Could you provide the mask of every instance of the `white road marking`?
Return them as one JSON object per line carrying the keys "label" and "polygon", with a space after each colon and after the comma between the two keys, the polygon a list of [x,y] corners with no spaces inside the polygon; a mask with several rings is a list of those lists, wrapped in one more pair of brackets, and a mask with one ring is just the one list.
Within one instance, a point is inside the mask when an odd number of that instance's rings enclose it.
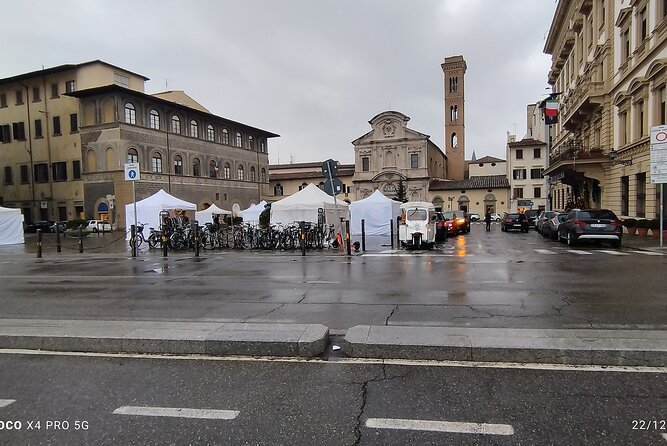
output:
{"label": "white road marking", "polygon": [[608,250],[599,250],[599,252],[601,252],[612,255],[621,256],[625,256],[630,255],[630,254],[618,251]]}
{"label": "white road marking", "polygon": [[299,363],[314,365],[332,364],[355,365],[355,364],[366,365],[380,364],[402,366],[441,367],[520,369],[558,371],[613,372],[667,374],[667,367],[633,366],[572,365],[566,364],[489,362],[420,360],[389,359],[353,358],[306,359],[289,357],[261,357],[227,356],[181,355],[168,355],[136,353],[97,353],[75,352],[62,352],[39,350],[15,349],[0,349],[0,354],[39,355],[56,356],[68,356],[142,359],[216,361]]}
{"label": "white road marking", "polygon": [[665,255],[663,253],[648,251],[643,251],[637,250],[635,251],[631,251],[631,252],[639,254],[642,254],[650,256],[661,256]]}
{"label": "white road marking", "polygon": [[592,253],[584,251],[577,250],[571,249],[567,251],[574,254],[583,255],[592,255]]}
{"label": "white road marking", "polygon": [[557,253],[547,249],[535,249],[535,251],[541,254],[556,255]]}
{"label": "white road marking", "polygon": [[663,433],[662,436],[667,442],[667,433]]}
{"label": "white road marking", "polygon": [[377,418],[370,418],[366,420],[366,427],[382,429],[415,430],[423,431],[473,434],[496,435],[514,435],[514,430],[511,425],[501,424],[474,423],[425,420],[403,419]]}
{"label": "white road marking", "polygon": [[6,407],[15,402],[17,400],[11,399],[0,399],[0,407]]}
{"label": "white road marking", "polygon": [[230,420],[234,419],[239,415],[240,411],[230,410],[200,409],[186,408],[157,407],[123,406],[113,411],[113,414],[143,416],[166,417],[196,418],[203,419],[219,419]]}

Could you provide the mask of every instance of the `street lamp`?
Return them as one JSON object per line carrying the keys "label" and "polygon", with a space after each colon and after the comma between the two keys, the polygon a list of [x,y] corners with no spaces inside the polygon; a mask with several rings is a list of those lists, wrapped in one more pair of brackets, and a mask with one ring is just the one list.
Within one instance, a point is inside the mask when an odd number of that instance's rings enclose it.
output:
{"label": "street lamp", "polygon": [[449,205],[449,210],[452,210],[452,203],[454,199],[454,197],[448,197]]}
{"label": "street lamp", "polygon": [[632,165],[632,160],[617,160],[618,153],[617,152],[614,148],[611,148],[608,154],[608,156],[611,162],[611,165],[615,165],[620,164],[626,166],[628,166]]}

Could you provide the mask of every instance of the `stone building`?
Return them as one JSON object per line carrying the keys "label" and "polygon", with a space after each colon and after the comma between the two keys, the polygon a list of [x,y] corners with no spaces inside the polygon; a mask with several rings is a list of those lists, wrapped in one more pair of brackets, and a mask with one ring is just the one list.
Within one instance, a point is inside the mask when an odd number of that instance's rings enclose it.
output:
{"label": "stone building", "polygon": [[444,130],[445,152],[448,161],[446,175],[441,178],[460,179],[465,179],[465,74],[467,67],[465,60],[462,56],[447,57],[441,67],[444,74],[445,91],[444,99],[445,111]]}
{"label": "stone building", "polygon": [[[299,163],[285,164],[277,164],[269,166],[269,194],[266,201],[276,201],[293,194],[305,188],[309,183],[313,183],[324,190],[325,179],[322,170],[322,162]],[[337,198],[348,202],[355,201],[356,197],[352,184],[354,173],[354,164],[338,164],[337,177],[343,184],[344,188],[344,192],[338,195]]]}
{"label": "stone building", "polygon": [[546,183],[543,174],[546,164],[546,143],[532,138],[525,138],[517,142],[514,135],[508,135],[507,150],[507,176],[511,193],[511,200],[508,207],[511,212],[524,211],[530,209],[537,209],[542,210],[546,209],[547,197]]}

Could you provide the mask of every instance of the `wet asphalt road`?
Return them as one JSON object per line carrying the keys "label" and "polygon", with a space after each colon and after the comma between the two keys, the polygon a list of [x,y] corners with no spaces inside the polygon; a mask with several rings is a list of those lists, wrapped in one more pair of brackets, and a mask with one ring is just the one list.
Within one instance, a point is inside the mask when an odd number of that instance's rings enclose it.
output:
{"label": "wet asphalt road", "polygon": [[333,251],[309,252],[305,258],[298,252],[203,252],[196,262],[191,252],[170,254],[165,260],[159,252],[142,251],[137,259],[130,258],[124,243],[115,232],[86,241],[85,254],[78,254],[71,240],[62,254],[56,254],[52,238],[46,240],[43,259],[35,258],[32,238],[27,246],[0,248],[0,318],[101,319],[231,321],[286,323],[319,323],[340,331],[358,324],[536,328],[667,328],[667,257],[628,249],[614,250],[607,246],[582,246],[575,249],[542,238],[536,233],[502,233],[497,225],[487,234],[481,225],[473,225],[471,234],[451,238],[431,251],[405,251],[370,243],[368,253],[349,257]]}

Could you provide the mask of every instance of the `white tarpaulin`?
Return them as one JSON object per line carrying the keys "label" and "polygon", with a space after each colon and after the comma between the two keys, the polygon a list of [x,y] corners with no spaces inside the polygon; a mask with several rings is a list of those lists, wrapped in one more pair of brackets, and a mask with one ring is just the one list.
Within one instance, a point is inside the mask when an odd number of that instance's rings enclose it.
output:
{"label": "white tarpaulin", "polygon": [[[174,210],[176,209],[190,211],[196,211],[196,205],[172,196],[162,189],[154,194],[136,203],[137,211],[137,222],[145,225],[144,236],[148,237],[148,228],[152,227],[158,229],[160,226],[159,212],[163,211]],[[130,239],[130,228],[134,223],[134,214],[133,203],[130,203],[125,206],[126,226],[127,234],[126,238]]]}
{"label": "white tarpaulin", "polygon": [[262,200],[261,202],[248,208],[244,210],[239,212],[239,216],[243,217],[243,223],[248,223],[257,224],[259,221],[259,216],[264,210],[266,205],[266,201]]}
{"label": "white tarpaulin", "polygon": [[0,207],[0,245],[17,244],[25,243],[24,242],[23,217],[20,209]]}
{"label": "white tarpaulin", "polygon": [[[276,202],[271,205],[271,216],[270,220],[272,224],[278,223],[287,224],[302,221],[314,223],[318,223],[318,209],[324,209],[326,223],[339,225],[339,217],[336,212],[333,197],[327,194],[318,187],[311,183],[300,191],[290,196]],[[348,203],[337,199],[340,218],[349,219]]]}
{"label": "white tarpaulin", "polygon": [[353,235],[361,235],[361,220],[364,219],[365,223],[365,234],[370,236],[377,235],[390,235],[390,221],[396,222],[397,217],[400,216],[400,202],[391,199],[382,194],[378,189],[373,194],[366,198],[358,201],[353,202],[349,205],[350,215],[350,230]]}
{"label": "white tarpaulin", "polygon": [[[195,220],[197,220],[199,225],[202,226],[207,223],[213,223],[213,215],[232,215],[231,211],[229,211],[219,208],[216,204],[211,204],[206,210],[200,211],[195,212]],[[220,219],[220,223],[222,223],[224,219]]]}

